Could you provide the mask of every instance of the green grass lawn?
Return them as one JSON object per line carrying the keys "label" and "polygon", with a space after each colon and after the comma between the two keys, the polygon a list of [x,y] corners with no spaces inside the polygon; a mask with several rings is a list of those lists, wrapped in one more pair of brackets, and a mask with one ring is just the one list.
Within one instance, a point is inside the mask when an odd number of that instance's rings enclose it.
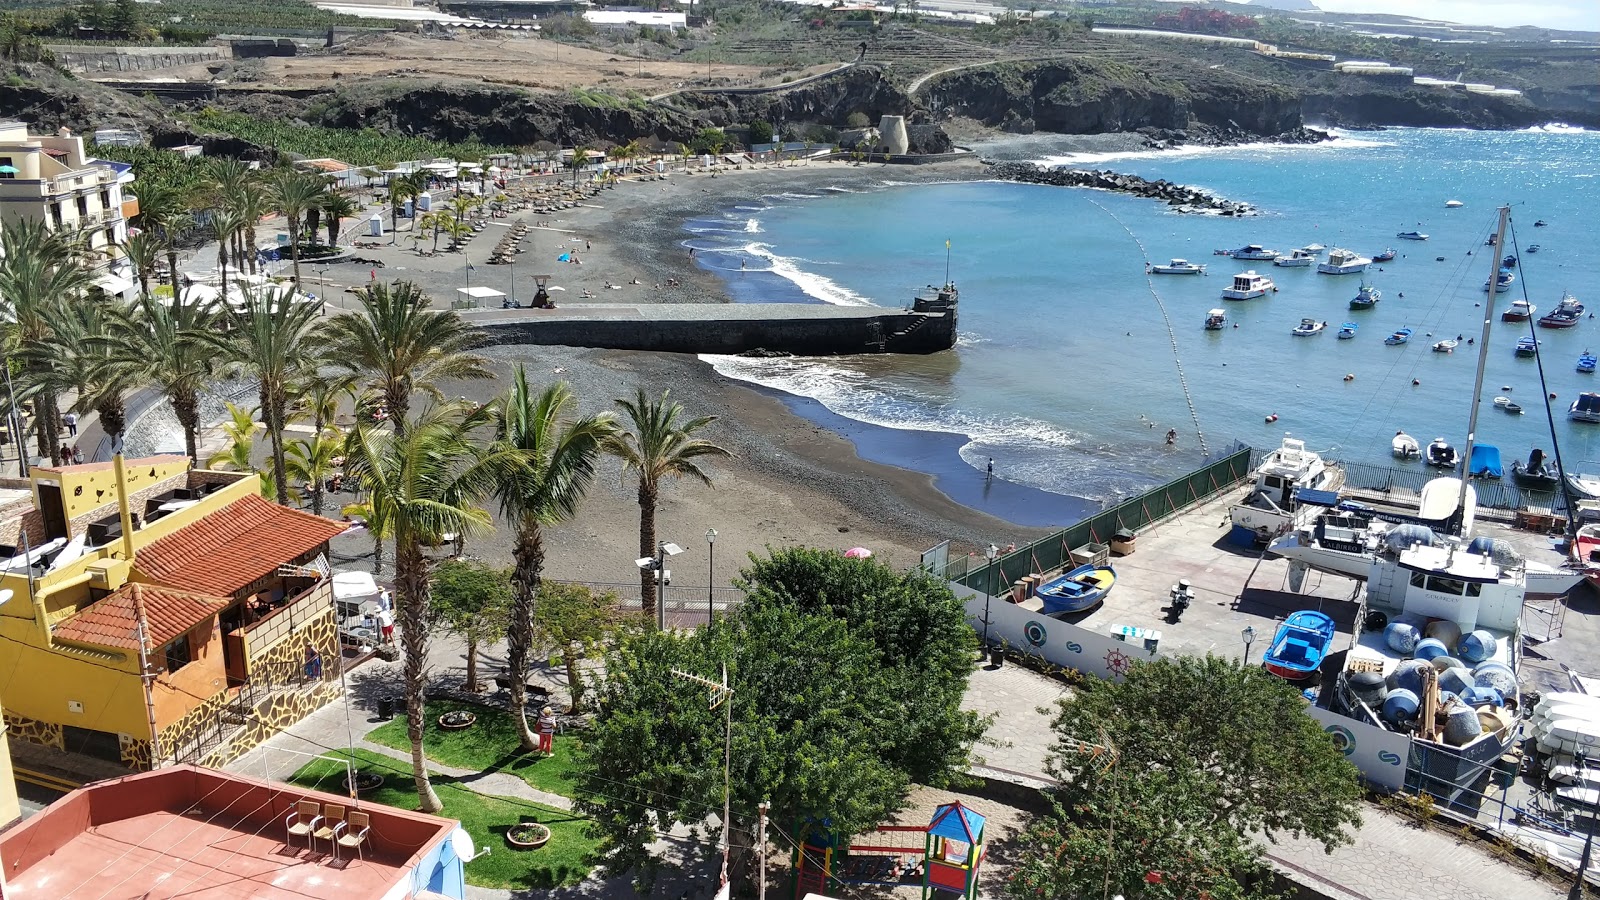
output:
{"label": "green grass lawn", "polygon": [[[568,886],[581,881],[590,869],[587,859],[598,843],[588,837],[587,821],[576,814],[525,801],[475,793],[447,776],[434,775],[433,784],[444,806],[443,816],[457,819],[480,847],[492,846],[493,852],[465,865],[466,881],[474,886],[511,890]],[[382,787],[363,795],[364,801],[415,811],[416,795],[409,765],[374,752],[356,748],[333,753],[344,754],[356,762],[358,772],[380,774],[386,779]],[[344,764],[317,758],[298,770],[289,780],[295,784],[335,793],[344,792]],[[510,825],[534,820],[549,827],[553,836],[545,846],[532,850],[516,850],[504,838]]]}
{"label": "green grass lawn", "polygon": [[[452,701],[434,701],[427,704],[425,743],[427,755],[437,762],[457,768],[488,772],[503,772],[521,778],[534,788],[571,797],[577,778],[573,759],[576,739],[570,734],[556,734],[553,756],[547,757],[521,751],[515,722],[507,711]],[[368,741],[409,752],[410,744],[406,734],[406,720],[402,717],[386,723],[367,735]],[[438,716],[455,709],[467,709],[479,717],[471,728],[456,731],[443,730],[438,725]]]}

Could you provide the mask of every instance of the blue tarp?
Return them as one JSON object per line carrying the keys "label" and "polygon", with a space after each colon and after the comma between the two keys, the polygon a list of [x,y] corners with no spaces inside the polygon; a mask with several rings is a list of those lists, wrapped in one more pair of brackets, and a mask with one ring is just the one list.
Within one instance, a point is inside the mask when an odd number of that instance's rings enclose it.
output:
{"label": "blue tarp", "polygon": [[1293,492],[1296,502],[1305,504],[1332,508],[1339,504],[1338,492],[1301,488]]}
{"label": "blue tarp", "polygon": [[1504,473],[1499,449],[1492,445],[1478,444],[1473,447],[1469,464],[1469,473],[1474,476],[1485,476],[1493,478],[1501,478]]}

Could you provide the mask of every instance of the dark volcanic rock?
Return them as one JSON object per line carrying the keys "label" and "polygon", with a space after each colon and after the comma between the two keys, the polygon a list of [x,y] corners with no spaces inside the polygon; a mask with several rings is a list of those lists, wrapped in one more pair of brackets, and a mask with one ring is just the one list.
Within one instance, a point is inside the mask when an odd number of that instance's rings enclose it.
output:
{"label": "dark volcanic rock", "polygon": [[1062,167],[1046,168],[1023,162],[999,162],[991,165],[990,172],[994,178],[1025,183],[1072,187],[1081,187],[1125,193],[1163,202],[1178,212],[1190,212],[1229,216],[1252,216],[1258,213],[1247,204],[1226,200],[1197,189],[1162,180],[1153,181],[1137,176],[1105,171],[1074,170]]}

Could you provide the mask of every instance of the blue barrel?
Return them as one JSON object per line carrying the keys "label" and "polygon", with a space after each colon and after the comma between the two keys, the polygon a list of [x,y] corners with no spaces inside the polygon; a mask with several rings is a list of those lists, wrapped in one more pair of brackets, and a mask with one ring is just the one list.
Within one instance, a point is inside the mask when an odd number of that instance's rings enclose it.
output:
{"label": "blue barrel", "polygon": [[1474,631],[1462,638],[1457,647],[1457,653],[1462,659],[1474,664],[1480,663],[1493,657],[1497,651],[1498,645],[1497,639],[1489,631],[1479,629]]}
{"label": "blue barrel", "polygon": [[1519,693],[1515,674],[1509,667],[1501,663],[1491,661],[1478,664],[1473,670],[1474,682],[1477,686],[1492,688],[1500,692],[1503,697],[1515,697]]}
{"label": "blue barrel", "polygon": [[1472,675],[1466,668],[1452,667],[1439,672],[1438,683],[1441,691],[1455,692],[1465,697],[1468,691],[1473,690],[1475,686]]}
{"label": "blue barrel", "polygon": [[1415,626],[1404,622],[1392,622],[1385,628],[1385,643],[1392,650],[1399,654],[1410,655],[1414,652],[1421,636]]}
{"label": "blue barrel", "polygon": [[1469,706],[1459,705],[1450,710],[1446,717],[1444,736],[1447,743],[1458,746],[1468,743],[1482,733],[1482,726],[1478,718],[1476,710]]}
{"label": "blue barrel", "polygon": [[1383,718],[1393,724],[1399,724],[1414,718],[1419,708],[1419,702],[1417,694],[1409,690],[1391,690],[1383,702],[1382,711]]}
{"label": "blue barrel", "polygon": [[1430,660],[1448,655],[1448,648],[1445,643],[1436,638],[1425,638],[1418,642],[1413,653],[1417,659]]}
{"label": "blue barrel", "polygon": [[1422,680],[1421,671],[1432,668],[1428,660],[1403,660],[1390,675],[1388,679],[1388,685],[1391,691],[1398,690],[1408,691],[1414,695],[1420,695],[1422,688]]}
{"label": "blue barrel", "polygon": [[1475,706],[1485,705],[1486,704],[1499,707],[1504,705],[1503,697],[1500,692],[1492,688],[1479,686],[1472,686],[1460,692],[1462,699],[1466,702]]}

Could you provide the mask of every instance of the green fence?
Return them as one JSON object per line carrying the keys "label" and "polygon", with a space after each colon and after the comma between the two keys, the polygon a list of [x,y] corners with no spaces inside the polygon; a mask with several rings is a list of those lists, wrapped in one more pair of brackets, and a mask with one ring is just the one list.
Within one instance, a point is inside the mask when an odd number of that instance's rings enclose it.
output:
{"label": "green fence", "polygon": [[1236,485],[1251,473],[1252,450],[1246,446],[1238,445],[1225,456],[1187,475],[1102,511],[1060,532],[996,558],[993,562],[965,557],[950,560],[945,571],[946,579],[989,594],[1002,594],[1015,580],[1027,574],[1051,571],[1068,563],[1070,551],[1092,543],[1108,543],[1119,530],[1135,531],[1174,515]]}

